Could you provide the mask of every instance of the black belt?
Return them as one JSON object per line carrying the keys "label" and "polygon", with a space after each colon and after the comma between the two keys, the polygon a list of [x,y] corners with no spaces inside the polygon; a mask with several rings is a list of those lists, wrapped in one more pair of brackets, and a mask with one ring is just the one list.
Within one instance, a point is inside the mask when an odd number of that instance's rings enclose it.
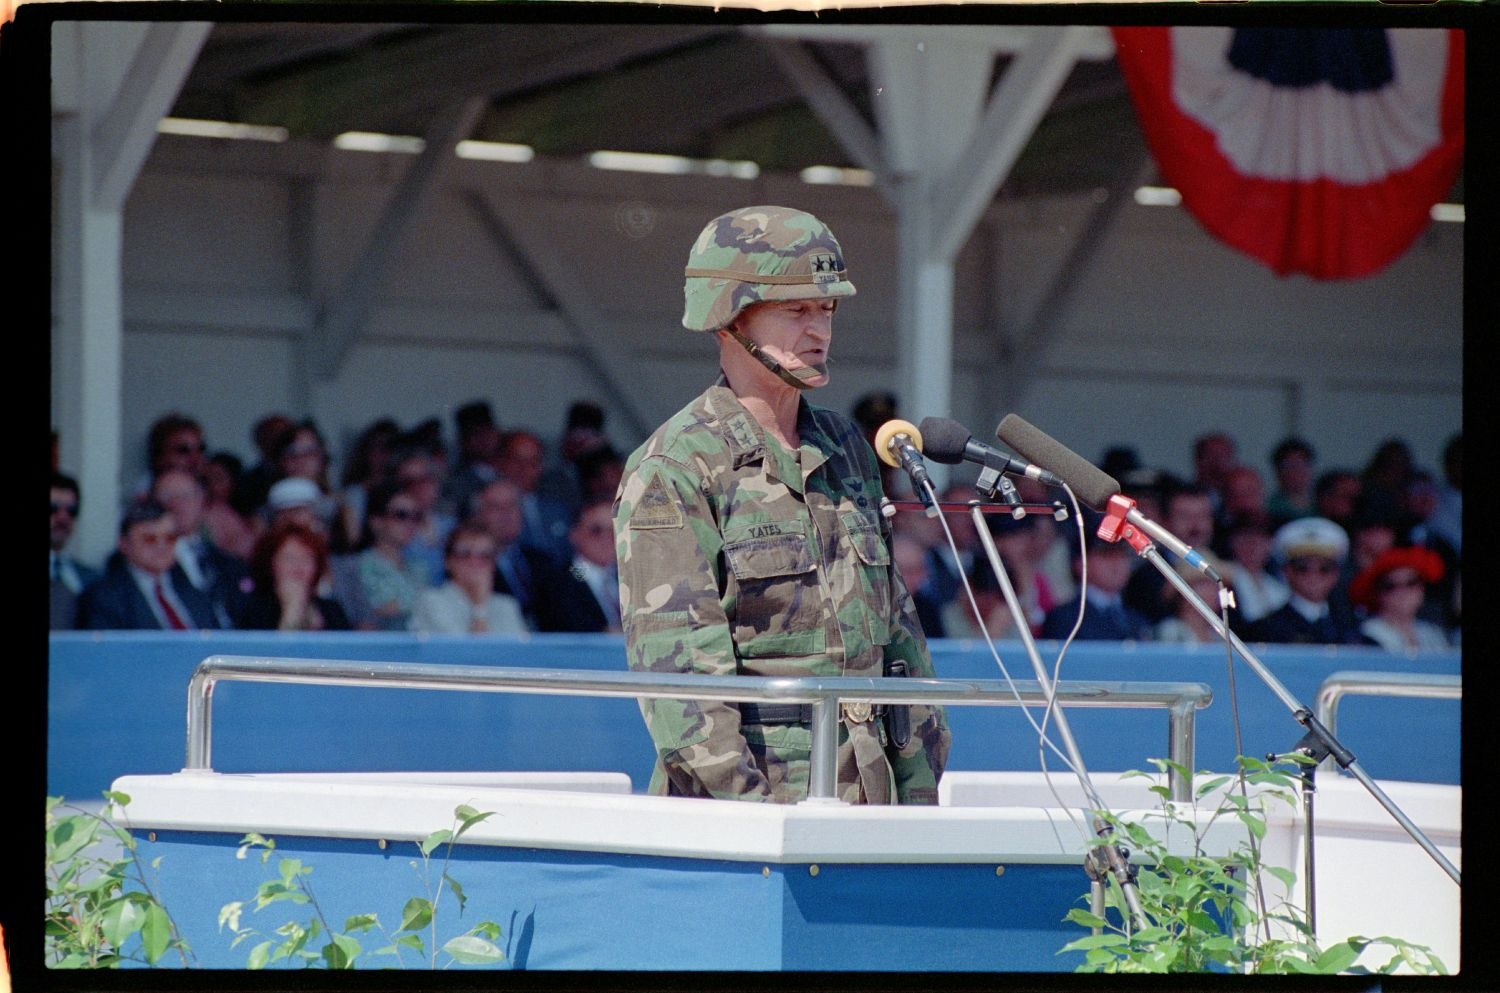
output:
{"label": "black belt", "polygon": [[763,704],[741,703],[739,707],[742,724],[766,725],[771,724],[798,724],[811,726],[813,722],[813,704]]}
{"label": "black belt", "polygon": [[[741,724],[769,725],[778,724],[798,724],[810,727],[813,723],[814,708],[812,704],[762,704],[740,703]],[[884,705],[877,704],[872,707],[872,714],[877,717],[883,715],[886,709]]]}

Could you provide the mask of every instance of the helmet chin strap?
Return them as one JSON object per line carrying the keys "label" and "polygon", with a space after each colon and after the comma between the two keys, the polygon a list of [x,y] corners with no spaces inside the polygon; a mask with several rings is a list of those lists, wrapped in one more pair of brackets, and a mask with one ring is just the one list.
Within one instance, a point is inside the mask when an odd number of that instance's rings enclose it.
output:
{"label": "helmet chin strap", "polygon": [[788,370],[756,344],[745,336],[735,327],[729,325],[724,328],[748,353],[784,382],[795,389],[802,390],[813,388],[817,385],[808,380],[827,375],[827,363],[805,366],[794,371]]}

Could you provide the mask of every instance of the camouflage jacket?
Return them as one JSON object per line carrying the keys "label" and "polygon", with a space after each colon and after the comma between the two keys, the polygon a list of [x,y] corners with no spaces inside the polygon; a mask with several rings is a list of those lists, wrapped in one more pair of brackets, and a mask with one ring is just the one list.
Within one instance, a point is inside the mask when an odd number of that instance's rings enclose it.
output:
{"label": "camouflage jacket", "polygon": [[[794,454],[765,433],[721,379],[661,426],[628,460],[615,507],[621,598],[629,665],[637,671],[784,676],[820,675],[881,676],[887,657],[904,660],[910,676],[931,677],[932,665],[914,607],[889,554],[889,526],[880,512],[882,491],[874,453],[852,420],[802,399],[798,427],[802,447]],[[811,729],[800,724],[742,724],[739,706],[721,701],[642,700],[642,710],[659,756],[649,792],[660,794],[792,802],[807,796]],[[936,803],[936,788],[952,741],[942,707],[910,707],[911,740],[900,750],[888,742],[881,722],[840,717],[839,795],[848,802]]]}

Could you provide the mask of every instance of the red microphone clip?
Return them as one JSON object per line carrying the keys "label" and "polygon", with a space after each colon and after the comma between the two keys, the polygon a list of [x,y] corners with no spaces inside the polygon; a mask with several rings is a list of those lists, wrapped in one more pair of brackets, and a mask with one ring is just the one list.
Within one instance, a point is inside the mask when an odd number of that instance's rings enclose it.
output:
{"label": "red microphone clip", "polygon": [[1126,520],[1127,516],[1137,505],[1135,500],[1117,493],[1108,498],[1106,513],[1097,530],[1098,537],[1112,543],[1123,539],[1139,554],[1143,554],[1146,548],[1151,545],[1151,540],[1137,528]]}

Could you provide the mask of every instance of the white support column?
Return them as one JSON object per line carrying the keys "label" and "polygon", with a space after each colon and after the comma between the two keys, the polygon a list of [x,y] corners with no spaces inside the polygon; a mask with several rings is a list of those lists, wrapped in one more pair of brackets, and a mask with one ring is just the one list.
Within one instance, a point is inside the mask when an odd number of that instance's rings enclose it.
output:
{"label": "white support column", "polygon": [[94,208],[90,144],[84,135],[88,121],[77,116],[57,121],[54,129],[58,167],[58,313],[54,336],[54,421],[60,436],[60,466],[79,480],[83,501],[70,551],[84,560],[99,564],[115,545],[122,493],[122,343],[120,249],[122,236],[121,211]]}
{"label": "white support column", "polygon": [[53,336],[53,419],[60,436],[60,465],[79,479],[83,504],[71,551],[86,560],[100,563],[115,545],[122,495],[130,481],[122,480],[123,348],[122,285],[123,210],[129,192],[155,137],[157,121],[167,112],[210,28],[205,22],[162,25],[59,22],[55,29],[52,59],[55,153],[59,174],[57,189],[57,313]]}

